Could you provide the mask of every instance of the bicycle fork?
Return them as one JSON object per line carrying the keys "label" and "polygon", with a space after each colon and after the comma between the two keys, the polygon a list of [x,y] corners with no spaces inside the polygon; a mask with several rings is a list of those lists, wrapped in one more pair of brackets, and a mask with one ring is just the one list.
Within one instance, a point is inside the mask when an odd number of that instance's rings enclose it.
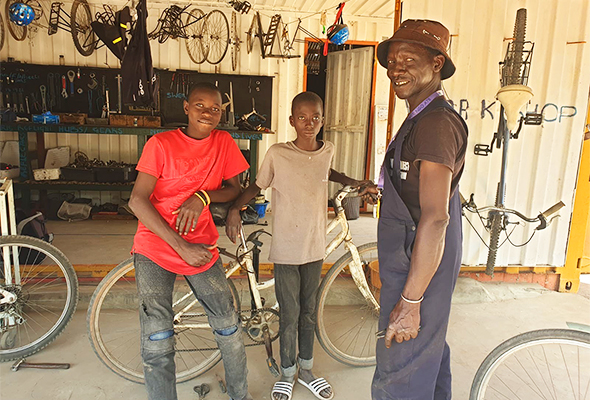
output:
{"label": "bicycle fork", "polygon": [[379,303],[375,298],[368,285],[365,274],[362,267],[362,261],[359,254],[357,247],[350,241],[346,241],[345,246],[352,255],[353,263],[349,265],[349,269],[354,282],[361,293],[367,302],[367,304],[372,305],[375,311],[378,312],[380,311],[380,307]]}

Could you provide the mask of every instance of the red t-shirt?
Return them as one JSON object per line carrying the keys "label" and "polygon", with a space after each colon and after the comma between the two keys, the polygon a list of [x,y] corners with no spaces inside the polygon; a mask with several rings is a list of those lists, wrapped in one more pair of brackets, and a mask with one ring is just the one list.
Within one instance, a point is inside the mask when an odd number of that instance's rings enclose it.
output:
{"label": "red t-shirt", "polygon": [[[177,216],[171,213],[176,210],[191,196],[199,190],[214,191],[221,188],[223,180],[227,180],[246,170],[249,166],[232,137],[225,131],[213,130],[208,137],[200,140],[194,139],[184,134],[181,129],[158,133],[147,141],[137,166],[137,170],[152,175],[158,179],[150,199],[155,208],[169,225],[174,229]],[[190,266],[162,239],[139,222],[134,241],[133,251],[149,258],[165,269],[178,274],[191,275],[203,272],[212,266],[219,257],[217,249],[212,251],[213,257],[209,263],[200,267]],[[215,244],[219,236],[208,206],[200,214],[195,230],[182,237],[191,243]]]}

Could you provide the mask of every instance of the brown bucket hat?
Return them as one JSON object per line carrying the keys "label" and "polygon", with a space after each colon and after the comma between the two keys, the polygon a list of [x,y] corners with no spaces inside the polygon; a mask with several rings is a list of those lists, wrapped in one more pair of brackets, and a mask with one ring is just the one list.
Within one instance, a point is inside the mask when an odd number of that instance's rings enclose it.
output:
{"label": "brown bucket hat", "polygon": [[447,28],[439,22],[430,20],[406,20],[401,24],[392,37],[380,43],[377,49],[377,57],[381,66],[387,68],[387,57],[390,43],[396,41],[415,43],[437,50],[444,56],[446,61],[441,71],[441,79],[443,80],[452,76],[456,69],[446,50],[448,46],[450,34]]}

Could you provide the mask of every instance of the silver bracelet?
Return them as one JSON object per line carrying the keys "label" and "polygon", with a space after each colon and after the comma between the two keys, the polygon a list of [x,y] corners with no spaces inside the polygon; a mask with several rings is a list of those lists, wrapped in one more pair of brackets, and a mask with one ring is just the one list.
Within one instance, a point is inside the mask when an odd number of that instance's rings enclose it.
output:
{"label": "silver bracelet", "polygon": [[417,300],[410,300],[403,296],[403,294],[401,294],[401,299],[408,303],[413,304],[417,304],[421,303],[424,299],[424,296]]}

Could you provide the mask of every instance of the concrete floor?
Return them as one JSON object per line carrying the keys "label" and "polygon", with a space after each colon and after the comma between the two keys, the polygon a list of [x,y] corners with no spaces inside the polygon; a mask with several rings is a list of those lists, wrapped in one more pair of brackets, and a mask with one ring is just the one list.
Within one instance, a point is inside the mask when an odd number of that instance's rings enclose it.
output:
{"label": "concrete floor", "polygon": [[[519,333],[542,328],[564,328],[567,321],[590,324],[590,282],[583,284],[579,294],[555,293],[533,284],[483,283],[460,277],[454,297],[448,337],[452,352],[454,399],[466,400],[474,374],[484,357],[501,342]],[[86,311],[82,305],[63,334],[47,348],[29,358],[29,362],[70,362],[73,368],[63,371],[23,370],[16,372],[10,372],[11,363],[0,364],[0,400],[39,399],[57,400],[116,399],[134,400],[147,398],[143,387],[120,378],[105,367],[93,353],[86,334]],[[51,221],[48,229],[55,234],[54,244],[63,251],[74,264],[115,264],[128,257],[136,221],[88,221],[76,223],[56,222]],[[370,399],[370,384],[374,368],[350,368],[330,358],[317,344],[316,351],[316,374],[326,377],[333,385],[338,400]],[[264,347],[252,347],[247,350],[249,370],[250,391],[255,399],[270,399],[270,389],[274,380],[265,366]],[[215,368],[195,380],[178,385],[179,400],[198,399],[192,387],[203,382],[211,384],[212,390],[207,399],[228,399],[218,389],[215,374],[223,375],[222,365],[218,364]],[[367,216],[351,222],[351,229],[355,243],[360,244],[376,240],[376,221]],[[293,398],[299,400],[313,400],[314,396],[301,386],[296,384]],[[234,249],[222,233],[218,245]],[[84,292],[91,292],[93,283],[84,283]],[[261,227],[247,226],[248,232]],[[334,262],[338,254],[327,259]],[[278,354],[278,343],[274,352]],[[266,260],[264,252],[262,262]]]}

